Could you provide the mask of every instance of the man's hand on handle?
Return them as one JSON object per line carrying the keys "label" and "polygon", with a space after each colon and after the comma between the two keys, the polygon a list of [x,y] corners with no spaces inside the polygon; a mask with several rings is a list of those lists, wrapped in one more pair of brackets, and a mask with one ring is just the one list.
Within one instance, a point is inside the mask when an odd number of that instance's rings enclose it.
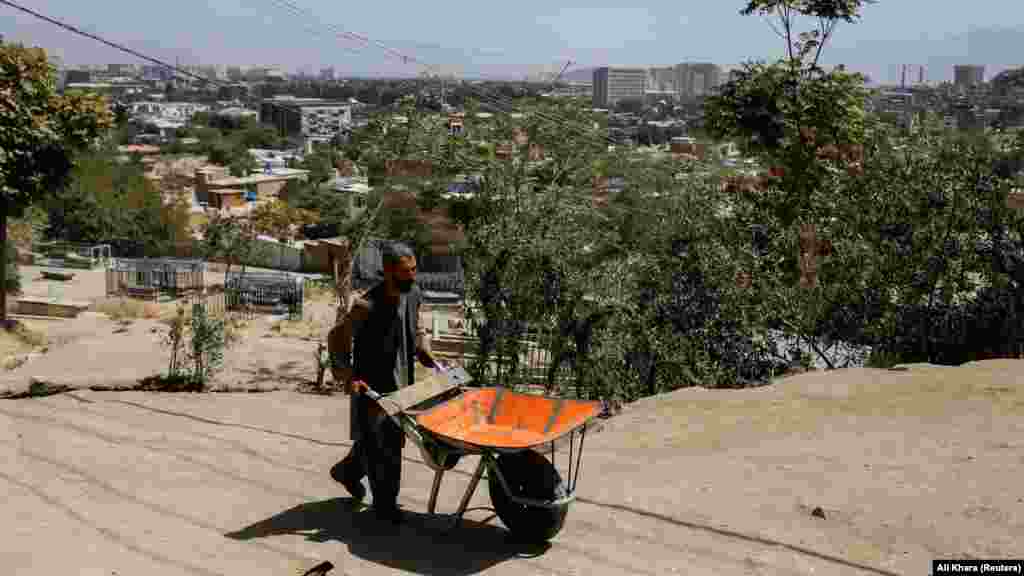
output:
{"label": "man's hand on handle", "polygon": [[343,391],[347,395],[357,395],[365,392],[368,386],[363,380],[353,377],[351,368],[343,367],[333,367],[332,370],[335,381],[341,383]]}
{"label": "man's hand on handle", "polygon": [[369,388],[368,384],[361,380],[356,379],[351,381],[349,385],[346,388],[346,393],[350,395],[357,395],[365,393]]}

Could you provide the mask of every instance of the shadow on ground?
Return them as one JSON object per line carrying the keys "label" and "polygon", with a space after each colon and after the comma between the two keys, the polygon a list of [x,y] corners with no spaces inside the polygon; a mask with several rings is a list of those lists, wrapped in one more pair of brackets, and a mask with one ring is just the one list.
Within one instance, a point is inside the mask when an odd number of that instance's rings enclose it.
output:
{"label": "shadow on ground", "polygon": [[399,570],[425,575],[449,575],[456,576],[476,574],[507,560],[540,556],[549,548],[550,544],[529,544],[518,542],[502,527],[466,519],[452,531],[450,516],[434,516],[405,510],[405,523],[397,526],[379,521],[371,510],[355,511],[349,498],[336,498],[299,505],[225,536],[240,541],[290,534],[301,534],[316,542],[340,541],[346,544],[353,556]]}
{"label": "shadow on ground", "polygon": [[304,366],[294,361],[280,363],[275,370],[266,367],[254,368],[248,367],[239,369],[239,373],[245,377],[245,382],[250,385],[281,384],[293,386],[301,386],[315,384],[310,378]]}

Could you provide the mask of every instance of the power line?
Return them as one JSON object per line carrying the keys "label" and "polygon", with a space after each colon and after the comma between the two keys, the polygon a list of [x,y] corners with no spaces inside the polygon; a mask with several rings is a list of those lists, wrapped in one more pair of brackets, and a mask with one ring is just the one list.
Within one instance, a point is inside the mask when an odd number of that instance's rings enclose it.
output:
{"label": "power line", "polygon": [[[231,87],[232,83],[222,82],[199,75],[177,66],[147,55],[118,43],[81,29],[18,4],[9,0],[0,0],[0,4],[7,6],[59,27],[65,30],[101,43],[107,46],[141,59],[206,83],[227,87]],[[296,111],[301,113],[301,108],[278,102],[263,100],[273,106],[288,110]]]}
{"label": "power line", "polygon": [[[365,44],[372,44],[380,48],[389,54],[401,59],[405,63],[414,63],[430,71],[435,69],[440,70],[440,65],[431,64],[415,56],[409,55],[389,47],[378,41],[372,39],[367,36],[347,31],[335,25],[321,21],[314,13],[299,6],[290,0],[268,0],[279,7],[287,7],[292,14],[303,13],[315,20],[322,26],[329,28],[338,36],[349,40],[354,39]],[[589,138],[598,137],[588,133],[580,127],[574,126],[570,120],[556,115],[549,115],[539,112],[534,112],[538,117],[547,121],[560,124]],[[483,100],[493,105],[514,107],[514,103],[497,95],[489,94],[471,85],[467,88]],[[606,136],[602,139],[609,143],[614,143],[614,139]],[[507,110],[500,110],[507,114]]]}
{"label": "power line", "polygon": [[[407,63],[410,62],[416,63],[429,68],[429,64],[418,59],[402,53],[366,36],[344,30],[332,24],[321,24],[333,29],[339,35],[366,44],[373,44],[380,48],[386,52],[395,56]],[[286,6],[291,8],[293,12],[304,13],[314,19],[319,21],[315,14],[297,5],[289,0],[270,0],[276,4]]]}
{"label": "power line", "polygon": [[[123,52],[198,80],[216,85],[231,86],[231,84],[207,78],[137,51],[102,37],[20,5],[10,0],[0,0],[0,4],[5,5],[57,26],[73,33],[86,37]],[[608,207],[611,208],[660,216],[668,216],[667,214],[633,207]],[[299,107],[276,102],[269,102],[270,104],[295,111],[302,111]],[[471,161],[463,158],[463,162],[468,168],[480,169],[484,164],[473,165]],[[568,194],[578,198],[593,201],[592,197],[576,194]],[[409,80],[415,83],[418,79]]]}
{"label": "power line", "polygon": [[182,74],[204,81],[210,80],[196,74],[141,53],[122,45],[108,40],[74,26],[52,18],[8,0],[0,0],[0,4],[5,5],[25,13],[74,33],[91,39],[118,50],[129,54],[141,59],[176,71]]}

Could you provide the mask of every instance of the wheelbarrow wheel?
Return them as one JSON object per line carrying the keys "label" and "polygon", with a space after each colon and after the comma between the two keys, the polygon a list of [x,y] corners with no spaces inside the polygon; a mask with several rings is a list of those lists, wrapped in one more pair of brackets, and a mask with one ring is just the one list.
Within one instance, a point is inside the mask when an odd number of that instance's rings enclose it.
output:
{"label": "wheelbarrow wheel", "polygon": [[[568,510],[568,503],[555,507],[543,507],[520,504],[512,500],[495,474],[488,474],[489,493],[497,515],[509,530],[518,537],[531,541],[546,541],[552,539],[563,527]],[[542,455],[532,450],[500,455],[497,459],[497,465],[511,490],[516,496],[545,501],[551,501],[567,496],[567,489],[554,465]]]}

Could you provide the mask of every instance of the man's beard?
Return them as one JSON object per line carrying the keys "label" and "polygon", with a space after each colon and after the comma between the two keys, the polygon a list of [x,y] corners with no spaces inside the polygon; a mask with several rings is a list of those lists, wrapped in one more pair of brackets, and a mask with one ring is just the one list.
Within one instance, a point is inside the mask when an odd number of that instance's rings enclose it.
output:
{"label": "man's beard", "polygon": [[401,293],[406,293],[410,292],[415,282],[414,280],[398,280],[397,285]]}

